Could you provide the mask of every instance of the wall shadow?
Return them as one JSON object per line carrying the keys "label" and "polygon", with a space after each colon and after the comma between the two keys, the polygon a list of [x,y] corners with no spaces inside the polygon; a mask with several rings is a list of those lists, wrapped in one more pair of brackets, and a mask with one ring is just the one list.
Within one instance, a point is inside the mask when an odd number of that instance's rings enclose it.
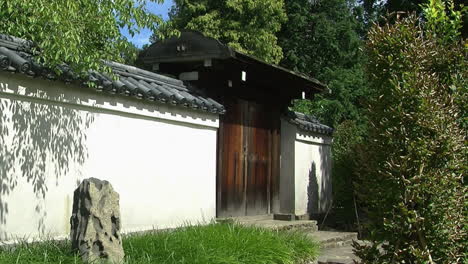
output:
{"label": "wall shadow", "polygon": [[317,170],[315,161],[313,162],[312,163],[311,168],[309,171],[308,179],[307,194],[308,198],[307,207],[307,212],[312,216],[318,213],[319,207],[319,188],[317,178]]}
{"label": "wall shadow", "polygon": [[319,209],[322,214],[325,214],[329,210],[332,205],[332,199],[333,201],[332,192],[332,173],[333,167],[332,160],[331,145],[321,145],[319,149],[319,153],[322,161],[321,165],[321,171],[323,172],[321,182],[320,194]]}
{"label": "wall shadow", "polygon": [[[19,210],[8,207],[7,197],[25,180],[32,188],[37,198],[36,212],[40,216],[38,229],[40,233],[45,232],[44,219],[46,215],[41,200],[46,197],[50,182],[50,176],[54,175],[56,185],[58,180],[69,172],[71,164],[83,164],[88,156],[86,145],[86,130],[94,120],[91,113],[76,110],[69,106],[54,102],[21,96],[4,94],[0,94],[0,224],[6,224],[8,214],[13,210]],[[14,90],[24,88],[14,84],[2,83],[3,87]],[[66,100],[79,102],[79,98],[71,98],[67,96]],[[65,95],[53,95],[54,99],[60,99]]]}
{"label": "wall shadow", "polygon": [[[319,151],[321,162],[319,165],[321,169],[318,170],[316,162],[312,162],[311,168],[309,171],[307,191],[308,199],[307,207],[307,211],[311,218],[312,219],[321,219],[326,213],[332,205],[332,183],[331,179],[332,171],[331,148],[327,145],[320,145]],[[317,177],[321,177],[320,184]],[[318,174],[319,170],[321,173],[319,176]]]}

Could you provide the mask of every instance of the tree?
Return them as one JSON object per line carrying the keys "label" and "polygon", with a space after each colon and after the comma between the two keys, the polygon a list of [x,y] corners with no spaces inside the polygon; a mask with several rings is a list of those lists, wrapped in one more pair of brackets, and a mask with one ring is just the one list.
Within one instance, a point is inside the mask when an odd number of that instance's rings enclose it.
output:
{"label": "tree", "polygon": [[153,41],[157,39],[161,36],[169,36],[174,29],[179,30],[196,30],[202,32],[204,35],[215,38],[237,50],[245,53],[253,55],[269,63],[278,63],[282,57],[282,51],[277,42],[277,38],[275,34],[280,30],[282,24],[286,19],[283,0],[231,0],[221,1],[199,0],[175,0],[175,5],[170,13],[170,18],[168,24],[158,29],[153,36]]}
{"label": "tree", "polygon": [[288,23],[284,25],[279,35],[279,42],[284,52],[283,66],[314,77],[328,85],[332,92],[325,95],[318,95],[312,101],[306,100],[297,100],[294,105],[294,110],[314,115],[326,124],[335,127],[333,150],[333,187],[335,212],[341,216],[349,225],[355,221],[353,192],[351,181],[354,169],[353,164],[353,146],[360,143],[365,133],[366,122],[363,112],[364,106],[362,102],[368,93],[364,72],[364,63],[365,59],[360,49],[363,45],[360,34],[363,30],[363,25],[358,19],[362,14],[362,9],[353,0],[329,0],[323,1],[291,0],[285,2],[288,16]]}
{"label": "tree", "polygon": [[[127,28],[130,34],[135,34],[142,26],[154,29],[162,22],[161,18],[148,12],[145,7],[147,0],[77,0],[73,1],[47,0],[26,1],[22,0],[0,0],[0,32],[29,40],[36,44],[34,50],[37,54],[36,59],[41,63],[58,70],[55,66],[66,62],[76,73],[83,73],[90,69],[103,69],[102,60],[123,61],[122,54],[127,58],[130,45],[120,33],[120,28]],[[148,0],[161,3],[163,0]]]}
{"label": "tree", "polygon": [[[421,15],[422,11],[422,5],[428,1],[422,0],[389,0],[385,1],[371,0],[363,0],[363,5],[367,11],[371,13],[373,12],[377,12],[381,15],[385,15],[385,13],[389,13],[399,11],[412,12],[416,12]],[[454,3],[458,8],[464,1],[462,0],[455,0]]]}
{"label": "tree", "polygon": [[361,98],[366,94],[366,88],[363,71],[363,58],[360,48],[362,44],[359,33],[361,26],[355,15],[360,10],[354,5],[354,1],[336,0],[321,1],[316,3],[306,0],[286,1],[286,6],[289,22],[283,28],[279,35],[280,44],[284,51],[284,58],[281,64],[285,67],[314,77],[327,84],[333,90],[331,94],[320,96],[313,101],[301,101],[296,109],[313,114],[327,124],[335,127],[344,120],[356,120],[360,118],[359,110]]}
{"label": "tree", "polygon": [[[423,10],[422,6],[428,1],[424,0],[388,0],[384,1],[374,0],[363,0],[362,3],[366,12],[366,16],[368,24],[369,25],[390,13],[399,12],[405,12],[410,13],[415,12],[419,16],[423,14]],[[468,17],[465,11],[465,14],[462,19],[463,21],[462,34],[465,39],[468,35]],[[454,5],[455,9],[461,11],[459,10],[463,9],[464,0],[455,0],[451,1]]]}
{"label": "tree", "polygon": [[424,0],[389,0],[385,1],[371,0],[363,0],[363,5],[368,13],[368,14],[385,15],[384,14],[399,11],[416,12],[418,13],[422,11],[420,5],[426,1]]}
{"label": "tree", "polygon": [[[361,205],[367,209],[369,220],[367,227],[374,244],[370,246],[356,246],[358,255],[364,263],[461,263],[467,259],[466,204],[467,189],[466,184],[468,149],[466,143],[466,130],[459,121],[466,118],[467,74],[467,49],[460,37],[462,12],[454,10],[450,2],[446,9],[442,0],[432,0],[423,9],[425,22],[414,15],[397,19],[395,23],[374,26],[370,32],[366,48],[369,59],[367,67],[373,93],[369,103],[368,115],[370,126],[367,144],[362,146],[358,160],[360,169],[356,183]],[[380,245],[383,250],[376,250]]]}

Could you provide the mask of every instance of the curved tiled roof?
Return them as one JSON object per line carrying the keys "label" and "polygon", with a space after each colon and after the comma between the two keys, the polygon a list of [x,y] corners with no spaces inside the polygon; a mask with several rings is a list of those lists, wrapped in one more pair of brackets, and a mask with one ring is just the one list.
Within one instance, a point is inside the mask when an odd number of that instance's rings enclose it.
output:
{"label": "curved tiled roof", "polygon": [[318,119],[312,116],[297,112],[291,111],[289,111],[286,116],[289,122],[296,125],[297,126],[301,129],[321,134],[329,135],[333,135],[334,129],[321,123],[320,123]]}
{"label": "curved tiled roof", "polygon": [[23,73],[35,77],[41,77],[54,80],[57,79],[67,82],[71,82],[78,81],[83,84],[89,82],[96,84],[92,87],[98,91],[131,96],[150,101],[180,106],[213,113],[222,114],[225,112],[224,106],[210,98],[203,95],[202,91],[179,80],[131,66],[114,62],[103,62],[111,68],[113,73],[117,76],[117,80],[106,74],[94,71],[90,71],[86,79],[78,79],[68,66],[64,65],[58,66],[63,73],[59,77],[52,71],[36,63],[34,59],[34,55],[30,52],[33,43],[22,39],[6,35],[0,34],[0,70]]}

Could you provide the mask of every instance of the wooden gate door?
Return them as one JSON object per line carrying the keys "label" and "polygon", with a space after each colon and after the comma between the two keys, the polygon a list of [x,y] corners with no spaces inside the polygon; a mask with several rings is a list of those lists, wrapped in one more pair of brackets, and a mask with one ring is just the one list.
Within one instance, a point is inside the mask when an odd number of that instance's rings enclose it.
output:
{"label": "wooden gate door", "polygon": [[227,112],[221,119],[219,134],[218,163],[218,184],[217,211],[218,217],[257,215],[270,214],[272,193],[277,188],[271,187],[276,183],[279,167],[279,115],[268,107],[248,101],[234,100],[226,104]]}

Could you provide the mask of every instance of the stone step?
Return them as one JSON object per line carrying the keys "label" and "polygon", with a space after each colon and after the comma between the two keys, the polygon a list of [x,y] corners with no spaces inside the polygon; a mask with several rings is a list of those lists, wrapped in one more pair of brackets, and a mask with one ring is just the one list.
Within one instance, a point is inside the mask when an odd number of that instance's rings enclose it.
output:
{"label": "stone step", "polygon": [[353,264],[354,260],[359,261],[359,258],[355,256],[352,246],[344,246],[342,247],[323,249],[316,263],[319,264]]}
{"label": "stone step", "polygon": [[[329,248],[323,248],[320,253],[319,258],[312,264],[353,264],[361,260],[353,252],[354,248],[350,245],[346,245],[341,247]],[[360,240],[354,240],[361,245],[365,244],[369,244],[371,242]]]}
{"label": "stone step", "polygon": [[266,228],[274,230],[286,230],[290,231],[309,232],[316,232],[318,229],[317,222],[313,220],[303,220],[289,221],[273,220],[269,220],[271,221],[267,221],[260,223],[247,223],[247,225],[249,224],[255,226]]}
{"label": "stone step", "polygon": [[265,216],[250,216],[246,217],[226,218],[217,219],[218,222],[227,221],[233,221],[246,226],[252,226],[270,229],[275,230],[288,230],[304,232],[308,233],[311,232],[315,232],[318,230],[317,221],[313,220],[298,220],[292,221],[274,220],[272,215]]}
{"label": "stone step", "polygon": [[353,232],[342,232],[322,231],[318,231],[310,233],[307,235],[309,236],[320,243],[322,249],[336,248],[339,247],[347,246],[351,245],[353,240],[357,240],[358,234]]}

